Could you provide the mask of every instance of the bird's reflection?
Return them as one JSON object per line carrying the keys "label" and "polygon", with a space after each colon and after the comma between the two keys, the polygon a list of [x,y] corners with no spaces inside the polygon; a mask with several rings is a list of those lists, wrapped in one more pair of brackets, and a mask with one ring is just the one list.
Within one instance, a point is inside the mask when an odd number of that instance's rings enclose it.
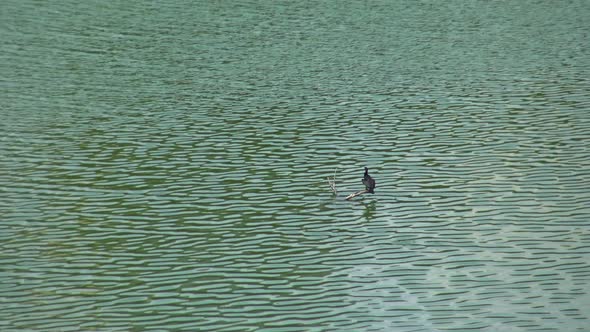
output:
{"label": "bird's reflection", "polygon": [[376,204],[375,200],[370,200],[370,202],[366,203],[363,201],[359,202],[365,207],[365,211],[363,213],[363,217],[368,221],[372,220],[375,214],[376,210]]}

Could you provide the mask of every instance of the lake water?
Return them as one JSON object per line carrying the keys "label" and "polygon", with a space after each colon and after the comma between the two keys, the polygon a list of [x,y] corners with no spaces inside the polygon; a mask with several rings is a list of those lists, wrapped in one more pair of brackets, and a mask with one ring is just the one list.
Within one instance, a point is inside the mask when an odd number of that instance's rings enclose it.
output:
{"label": "lake water", "polygon": [[[125,331],[129,330],[248,331],[587,331],[590,321],[590,9],[588,1],[158,1],[61,1],[3,0],[0,11],[0,331]],[[346,195],[362,189],[361,179],[365,165],[376,180],[376,192],[345,201]],[[335,176],[338,195],[333,194],[325,178]]]}

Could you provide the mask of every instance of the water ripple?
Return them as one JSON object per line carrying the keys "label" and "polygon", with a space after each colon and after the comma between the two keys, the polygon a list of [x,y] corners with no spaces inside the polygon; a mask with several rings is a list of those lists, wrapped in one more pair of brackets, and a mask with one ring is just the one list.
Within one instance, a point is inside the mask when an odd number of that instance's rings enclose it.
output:
{"label": "water ripple", "polygon": [[[0,15],[3,39],[0,138],[0,266],[0,330],[9,331],[145,330],[152,329],[236,331],[442,331],[446,330],[519,331],[583,331],[588,324],[590,256],[590,157],[587,142],[590,125],[586,7],[579,0],[563,7],[530,1],[520,4],[481,1],[463,6],[374,2],[240,4],[202,3],[191,7],[179,2],[102,4],[76,3],[45,4],[10,0]],[[345,202],[344,196],[361,189],[362,167],[369,166],[377,182],[376,193]],[[338,196],[331,193],[326,178],[335,174]]]}

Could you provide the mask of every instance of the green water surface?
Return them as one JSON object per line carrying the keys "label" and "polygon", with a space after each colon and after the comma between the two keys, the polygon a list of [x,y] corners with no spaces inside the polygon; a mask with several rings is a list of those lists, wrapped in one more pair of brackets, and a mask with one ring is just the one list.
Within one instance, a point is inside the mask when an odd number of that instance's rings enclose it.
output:
{"label": "green water surface", "polygon": [[[171,1],[65,1],[3,0],[0,9],[0,330],[5,331],[479,331],[586,331],[590,323],[590,7],[588,1]],[[347,202],[343,197],[360,189],[364,165],[377,181],[376,191]],[[335,176],[338,195],[333,194],[325,178]]]}

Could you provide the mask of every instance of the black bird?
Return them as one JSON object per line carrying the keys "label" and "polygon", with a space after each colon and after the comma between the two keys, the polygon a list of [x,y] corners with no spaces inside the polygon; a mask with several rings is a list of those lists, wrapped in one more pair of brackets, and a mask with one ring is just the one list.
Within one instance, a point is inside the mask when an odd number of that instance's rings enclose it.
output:
{"label": "black bird", "polygon": [[367,192],[374,194],[374,190],[376,186],[376,182],[375,181],[368,173],[368,169],[369,168],[365,167],[365,171],[364,176],[362,180],[362,182],[365,186]]}

